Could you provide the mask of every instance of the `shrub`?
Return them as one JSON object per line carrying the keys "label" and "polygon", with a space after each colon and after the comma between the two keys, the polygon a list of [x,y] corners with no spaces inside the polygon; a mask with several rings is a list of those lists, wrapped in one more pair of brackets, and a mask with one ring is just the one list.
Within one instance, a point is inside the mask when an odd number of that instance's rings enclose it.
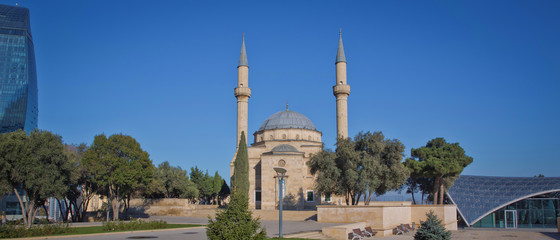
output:
{"label": "shrub", "polygon": [[35,225],[31,226],[30,228],[26,228],[23,224],[10,223],[0,227],[0,238],[17,238],[24,237],[41,236],[59,234],[70,232],[72,231],[68,223],[45,224]]}
{"label": "shrub", "polygon": [[414,240],[447,240],[451,239],[451,232],[445,229],[443,225],[441,220],[437,218],[433,211],[429,210],[431,211],[426,214],[428,220],[424,221],[420,221],[421,225],[414,236]]}
{"label": "shrub", "polygon": [[104,231],[120,231],[137,230],[158,229],[162,229],[167,228],[167,222],[162,220],[154,221],[146,221],[139,219],[131,219],[128,223],[120,220],[115,221],[103,222],[102,225]]}
{"label": "shrub", "polygon": [[231,197],[231,201],[225,210],[218,212],[214,221],[209,216],[209,223],[206,231],[208,239],[213,240],[261,240],[266,238],[266,231],[260,227],[259,219],[252,219],[252,212],[248,210],[248,197],[244,194],[239,192],[235,192]]}

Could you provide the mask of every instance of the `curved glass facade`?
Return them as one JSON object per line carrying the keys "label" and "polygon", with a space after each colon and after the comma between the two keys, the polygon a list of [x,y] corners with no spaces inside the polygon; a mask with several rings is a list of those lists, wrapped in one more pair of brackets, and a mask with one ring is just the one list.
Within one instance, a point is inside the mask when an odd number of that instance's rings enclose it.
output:
{"label": "curved glass facade", "polygon": [[[560,191],[552,194],[546,194],[522,200],[508,205],[488,215],[472,225],[472,227],[495,228],[506,228],[506,224],[512,228],[514,224],[519,228],[557,228],[557,217],[560,217]],[[516,216],[515,222],[512,218]]]}
{"label": "curved glass facade", "polygon": [[560,217],[560,177],[498,177],[461,175],[455,182],[448,192],[448,197],[457,207],[459,215],[467,226],[480,227],[507,228],[543,228],[556,227],[557,222],[556,217]]}
{"label": "curved glass facade", "polygon": [[34,49],[29,20],[29,10],[25,8],[5,5],[0,5],[0,133],[9,132],[22,129],[28,132],[37,128],[38,122],[38,97],[37,82]]}

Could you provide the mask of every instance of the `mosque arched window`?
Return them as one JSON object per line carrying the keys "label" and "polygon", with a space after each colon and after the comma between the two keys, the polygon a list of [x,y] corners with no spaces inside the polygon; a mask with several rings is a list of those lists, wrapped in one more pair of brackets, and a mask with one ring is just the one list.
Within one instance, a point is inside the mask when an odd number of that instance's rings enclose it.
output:
{"label": "mosque arched window", "polygon": [[296,140],[299,140],[300,139],[300,135],[298,133],[296,136]]}
{"label": "mosque arched window", "polygon": [[282,139],[287,139],[287,138],[286,134],[283,134],[282,137]]}
{"label": "mosque arched window", "polygon": [[274,139],[273,135],[271,135],[269,136],[270,140],[274,140]]}
{"label": "mosque arched window", "polygon": [[308,139],[310,141],[312,141],[312,138],[309,134]]}

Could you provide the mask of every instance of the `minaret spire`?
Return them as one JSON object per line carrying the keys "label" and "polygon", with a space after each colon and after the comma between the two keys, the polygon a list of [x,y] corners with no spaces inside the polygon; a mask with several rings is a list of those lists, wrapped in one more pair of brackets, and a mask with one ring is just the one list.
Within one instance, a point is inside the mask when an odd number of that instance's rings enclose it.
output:
{"label": "minaret spire", "polygon": [[346,62],[344,50],[343,45],[341,34],[341,28],[339,31],[339,39],[338,48],[337,52],[336,61],[335,63],[342,62]]}
{"label": "minaret spire", "polygon": [[234,92],[235,96],[237,99],[237,131],[236,146],[238,146],[242,132],[244,132],[247,137],[248,133],[248,102],[251,95],[251,90],[248,84],[248,74],[249,76],[248,68],[246,50],[245,48],[244,33],[243,36],[241,51],[238,68],[238,84]]}
{"label": "minaret spire", "polygon": [[341,34],[341,30],[339,33],[339,41],[338,48],[335,65],[336,67],[336,82],[334,87],[333,85],[333,93],[336,97],[337,125],[337,138],[348,138],[348,122],[347,103],[347,99],[350,93],[350,87],[347,83],[347,79],[346,68],[347,63],[345,57],[342,41]]}
{"label": "minaret spire", "polygon": [[248,64],[246,51],[244,38],[244,34],[243,32],[242,44],[240,56],[238,67],[243,66],[247,66],[248,68]]}

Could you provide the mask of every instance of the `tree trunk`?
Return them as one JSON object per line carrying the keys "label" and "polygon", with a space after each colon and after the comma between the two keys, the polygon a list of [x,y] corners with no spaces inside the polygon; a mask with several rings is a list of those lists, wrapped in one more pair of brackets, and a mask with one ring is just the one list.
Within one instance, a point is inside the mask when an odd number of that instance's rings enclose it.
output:
{"label": "tree trunk", "polygon": [[30,227],[32,226],[34,219],[34,211],[36,210],[34,201],[31,201],[28,196],[27,201],[27,206],[26,211],[28,212],[24,213],[27,215],[27,226]]}
{"label": "tree trunk", "polygon": [[63,219],[67,219],[67,208],[64,212],[63,209],[63,208],[60,200],[58,199],[57,198],[57,202],[59,206],[59,210],[61,214],[63,221],[65,220]]}
{"label": "tree trunk", "polygon": [[94,195],[90,193],[89,194],[87,190],[86,193],[82,195],[82,199],[83,199],[80,205],[80,214],[79,218],[82,222],[85,218],[87,211],[88,206],[93,196]]}
{"label": "tree trunk", "polygon": [[365,201],[365,205],[369,205],[370,201],[371,201],[371,197],[373,193],[374,192],[369,192],[368,194],[367,201]]}
{"label": "tree trunk", "polygon": [[42,206],[45,211],[46,215],[46,219],[48,223],[49,221],[49,212],[46,206],[46,201],[44,205],[43,203],[43,206]]}
{"label": "tree trunk", "polygon": [[356,199],[355,200],[355,204],[353,205],[358,205],[362,194],[361,191],[359,194],[358,192]]}
{"label": "tree trunk", "polygon": [[444,198],[444,193],[445,193],[443,184],[440,184],[440,188],[439,195],[440,198],[439,203],[441,204],[445,203],[443,202]]}
{"label": "tree trunk", "polygon": [[438,204],[439,194],[440,177],[436,177],[434,181],[433,192],[433,204]]}
{"label": "tree trunk", "polygon": [[109,197],[107,200],[107,214],[106,221],[109,222],[110,220],[110,216],[111,202]]}
{"label": "tree trunk", "polygon": [[118,220],[119,210],[120,203],[118,197],[118,188],[114,189],[110,188],[110,192],[111,198],[110,196],[112,208],[113,214],[113,219],[114,221]]}
{"label": "tree trunk", "polygon": [[18,192],[16,188],[14,188],[14,192],[15,194],[18,199],[22,213],[23,221],[24,221],[24,225],[28,226],[28,220],[26,214],[25,206],[24,205],[21,197]]}
{"label": "tree trunk", "polygon": [[416,205],[416,202],[414,196],[414,188],[411,192],[413,204]]}
{"label": "tree trunk", "polygon": [[421,200],[421,204],[423,205],[424,204],[424,200],[425,194],[423,190],[422,189]]}

